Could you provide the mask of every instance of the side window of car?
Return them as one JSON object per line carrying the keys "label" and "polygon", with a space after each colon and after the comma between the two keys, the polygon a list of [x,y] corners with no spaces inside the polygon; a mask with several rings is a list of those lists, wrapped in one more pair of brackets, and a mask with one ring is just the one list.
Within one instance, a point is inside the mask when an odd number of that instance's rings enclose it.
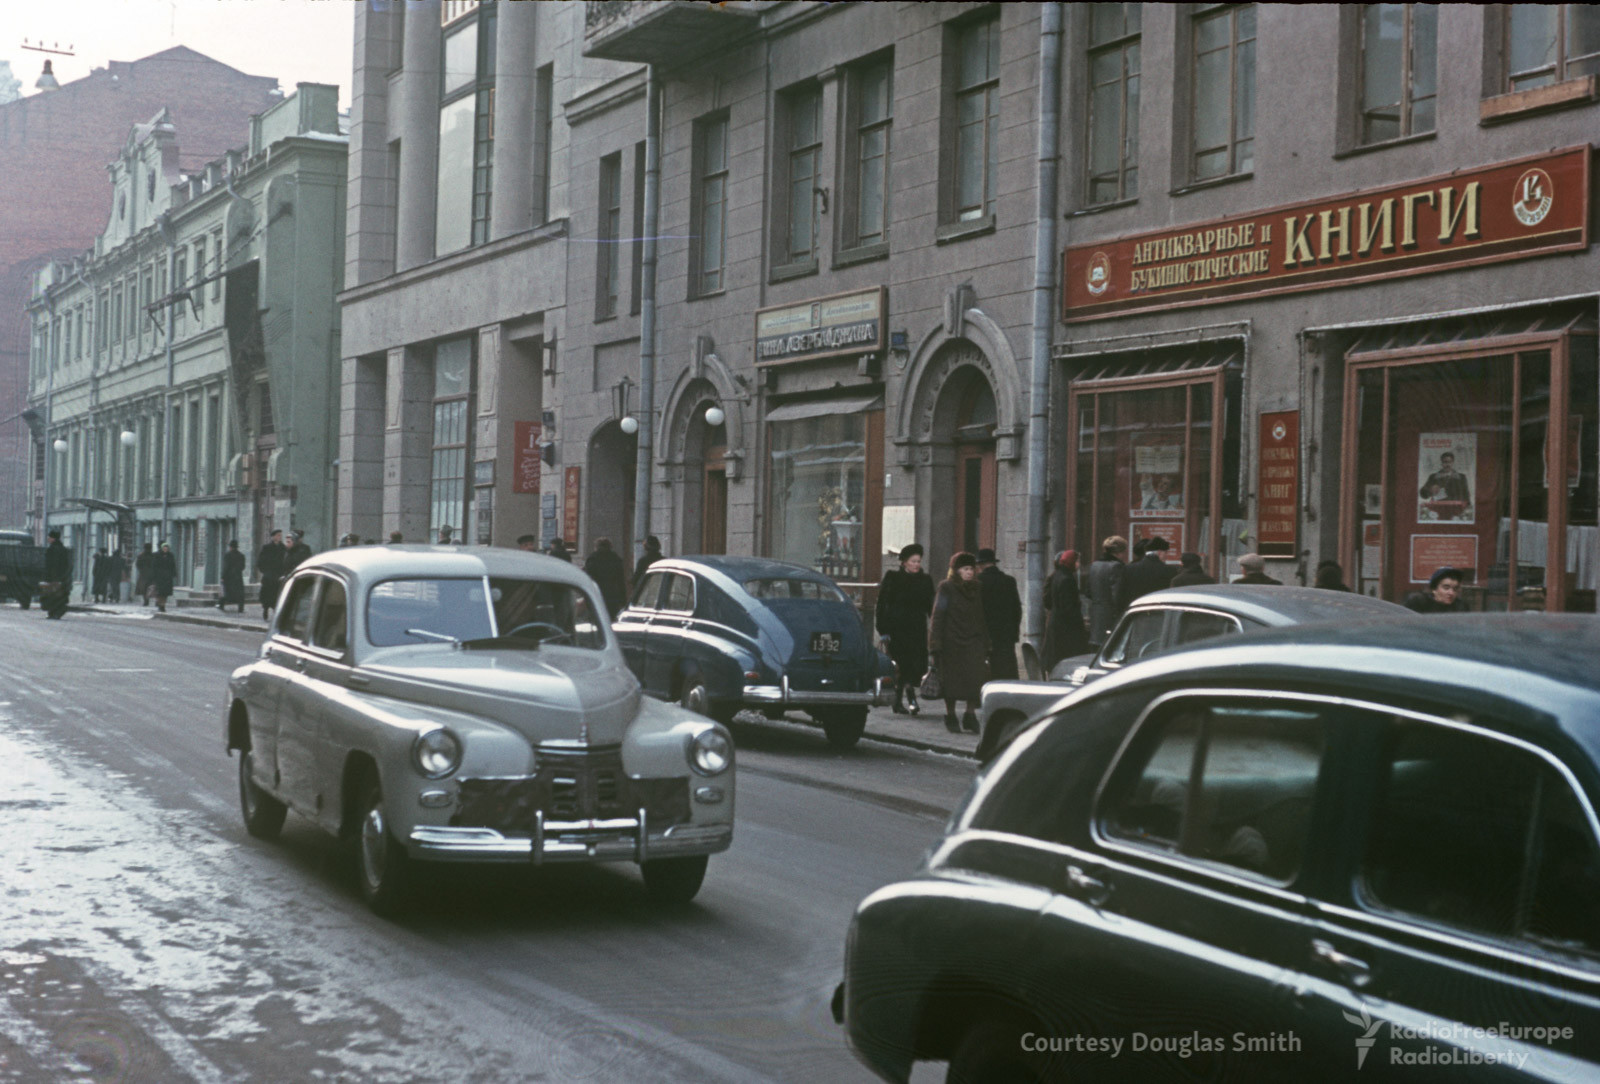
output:
{"label": "side window of car", "polygon": [[346,594],[343,584],[335,579],[325,579],[323,590],[318,604],[312,639],[313,646],[343,653],[347,646],[347,628],[348,610]]}
{"label": "side window of car", "polygon": [[1168,614],[1168,610],[1156,608],[1134,612],[1128,615],[1113,636],[1109,645],[1102,656],[1102,662],[1109,665],[1119,665],[1132,662],[1161,650],[1163,630]]}
{"label": "side window of car", "polygon": [[649,572],[634,590],[630,605],[637,608],[646,609],[656,609],[658,603],[665,574],[658,572]]}
{"label": "side window of car", "polygon": [[1495,737],[1439,723],[1397,718],[1392,722],[1383,764],[1381,794],[1361,871],[1365,897],[1380,907],[1495,937],[1528,939],[1564,951],[1600,955],[1600,856],[1588,815],[1567,780],[1548,762],[1528,750]]}
{"label": "side window of car", "polygon": [[1176,644],[1186,644],[1241,631],[1238,620],[1228,615],[1195,610],[1186,610],[1180,612]]}
{"label": "side window of car", "polygon": [[309,624],[317,577],[310,575],[302,575],[292,580],[281,601],[277,618],[276,634],[296,640],[304,640]]}
{"label": "side window of car", "polygon": [[1298,873],[1305,850],[1325,741],[1324,708],[1313,703],[1242,699],[1182,698],[1160,706],[1146,721],[1113,773],[1101,824],[1110,839],[1234,868],[1275,882],[1289,882]]}
{"label": "side window of car", "polygon": [[672,574],[662,605],[662,610],[681,612],[691,612],[694,608],[694,590],[692,577],[682,574]]}

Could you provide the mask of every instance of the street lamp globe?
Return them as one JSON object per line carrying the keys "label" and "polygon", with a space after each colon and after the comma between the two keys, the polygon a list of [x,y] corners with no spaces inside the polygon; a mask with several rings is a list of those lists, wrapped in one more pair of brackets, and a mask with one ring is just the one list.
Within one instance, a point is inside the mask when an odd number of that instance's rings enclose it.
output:
{"label": "street lamp globe", "polygon": [[122,430],[119,436],[119,440],[124,447],[133,447],[137,441],[137,437],[135,433],[128,430]]}
{"label": "street lamp globe", "polygon": [[726,417],[724,410],[717,406],[713,405],[706,410],[705,417],[707,424],[714,427],[722,425]]}
{"label": "street lamp globe", "polygon": [[54,450],[59,453],[64,453],[68,451],[69,445],[66,440],[58,438],[53,443]]}
{"label": "street lamp globe", "polygon": [[627,435],[633,435],[638,431],[639,425],[637,419],[630,415],[622,418],[619,422],[619,427],[622,432]]}

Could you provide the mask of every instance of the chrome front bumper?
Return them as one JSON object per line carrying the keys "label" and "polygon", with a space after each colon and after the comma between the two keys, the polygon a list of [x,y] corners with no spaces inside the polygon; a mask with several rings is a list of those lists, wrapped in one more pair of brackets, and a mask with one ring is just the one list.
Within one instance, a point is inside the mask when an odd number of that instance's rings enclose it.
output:
{"label": "chrome front bumper", "polygon": [[414,857],[438,861],[543,863],[548,862],[621,861],[643,862],[651,859],[717,853],[731,846],[732,824],[695,825],[679,823],[660,832],[651,832],[643,809],[637,817],[596,820],[549,821],[538,811],[532,836],[509,836],[489,827],[419,826],[409,834],[409,851]]}
{"label": "chrome front bumper", "polygon": [[872,706],[890,704],[893,698],[888,679],[883,677],[875,678],[873,692],[794,691],[790,689],[787,674],[780,676],[780,684],[775,686],[744,686],[742,702],[753,707],[784,706],[806,707],[811,706],[848,705]]}

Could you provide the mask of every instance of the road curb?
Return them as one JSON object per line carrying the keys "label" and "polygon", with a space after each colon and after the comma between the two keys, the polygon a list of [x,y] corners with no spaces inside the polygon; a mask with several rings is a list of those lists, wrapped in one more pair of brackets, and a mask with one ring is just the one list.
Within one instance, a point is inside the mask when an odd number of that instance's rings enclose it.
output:
{"label": "road curb", "polygon": [[151,616],[157,620],[244,631],[265,633],[269,628],[264,622],[259,624],[231,621],[220,618],[180,613],[158,611]]}
{"label": "road curb", "polygon": [[931,741],[886,734],[875,734],[869,730],[863,734],[863,739],[915,749],[922,751],[954,755],[976,760],[976,755],[974,751]]}

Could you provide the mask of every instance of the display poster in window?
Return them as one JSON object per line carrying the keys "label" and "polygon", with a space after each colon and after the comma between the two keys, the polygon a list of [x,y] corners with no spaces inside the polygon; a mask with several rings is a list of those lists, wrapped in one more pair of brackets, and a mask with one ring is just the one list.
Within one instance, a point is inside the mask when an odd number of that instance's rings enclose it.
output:
{"label": "display poster in window", "polygon": [[1184,551],[1185,525],[1182,521],[1157,522],[1146,521],[1133,523],[1131,529],[1132,539],[1135,542],[1157,537],[1166,539],[1169,548],[1165,551],[1156,551],[1165,563],[1177,565],[1181,563],[1181,556]]}
{"label": "display poster in window", "polygon": [[1378,580],[1381,575],[1381,560],[1382,526],[1381,522],[1369,522],[1362,525],[1362,540],[1360,578],[1364,580]]}
{"label": "display poster in window", "polygon": [[1257,496],[1257,552],[1264,557],[1294,557],[1298,555],[1298,468],[1299,452],[1298,411],[1263,412],[1260,417],[1260,445]]}
{"label": "display poster in window", "polygon": [[1181,443],[1147,443],[1134,446],[1134,475],[1136,490],[1132,495],[1130,518],[1135,520],[1169,518],[1181,515],[1184,508],[1182,486],[1182,467],[1183,447]]}
{"label": "display poster in window", "polygon": [[1410,569],[1409,578],[1411,583],[1427,583],[1437,569],[1447,567],[1463,570],[1469,580],[1475,578],[1478,558],[1478,536],[1474,534],[1413,534],[1411,538]]}
{"label": "display poster in window", "polygon": [[567,466],[565,470],[564,480],[563,527],[562,537],[569,549],[576,549],[578,543],[581,482],[581,466]]}
{"label": "display poster in window", "polygon": [[915,542],[915,505],[886,505],[882,511],[882,547],[885,554],[897,561],[900,550]]}
{"label": "display poster in window", "polygon": [[539,494],[542,458],[539,446],[541,423],[537,421],[515,421],[514,426],[515,446],[513,464],[512,492],[519,494]]}
{"label": "display poster in window", "polygon": [[1423,433],[1419,435],[1418,473],[1419,477],[1418,523],[1446,522],[1469,525],[1475,522],[1474,493],[1476,466],[1477,434],[1469,432]]}

